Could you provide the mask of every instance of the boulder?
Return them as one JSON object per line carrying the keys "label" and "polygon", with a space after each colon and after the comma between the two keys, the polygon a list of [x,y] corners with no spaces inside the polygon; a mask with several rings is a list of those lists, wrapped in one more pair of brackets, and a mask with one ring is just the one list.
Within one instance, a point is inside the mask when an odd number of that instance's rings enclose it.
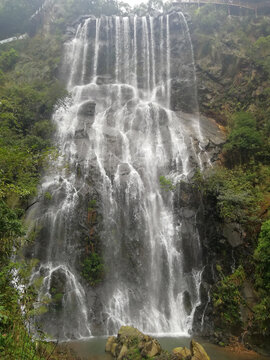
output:
{"label": "boulder", "polygon": [[235,248],[243,244],[244,242],[245,233],[244,232],[240,225],[236,223],[225,223],[223,229],[223,235],[232,247]]}
{"label": "boulder", "polygon": [[112,348],[112,345],[117,342],[115,341],[117,340],[116,337],[112,336],[110,337],[109,337],[106,343],[105,350],[107,352],[111,352]]}
{"label": "boulder", "polygon": [[146,342],[141,352],[141,355],[144,357],[150,358],[160,354],[162,350],[160,345],[157,340],[153,339],[149,340],[151,341]]}
{"label": "boulder", "polygon": [[113,343],[111,347],[111,353],[115,358],[116,356],[117,351],[115,350],[117,350],[117,346],[118,344],[117,343]]}
{"label": "boulder", "polygon": [[157,340],[147,335],[145,335],[135,328],[130,326],[122,326],[119,331],[117,337],[109,337],[106,344],[106,351],[110,353],[115,358],[118,360],[123,360],[121,359],[127,358],[136,352],[140,354],[141,358],[151,358],[161,354],[162,350],[160,345]]}
{"label": "boulder", "polygon": [[122,344],[127,341],[135,338],[142,340],[144,336],[144,334],[142,333],[137,329],[133,327],[129,326],[122,326],[118,332],[118,334],[117,338]]}
{"label": "boulder", "polygon": [[128,352],[128,348],[126,344],[123,344],[123,345],[117,358],[117,360],[121,360],[126,356]]}
{"label": "boulder", "polygon": [[210,360],[210,359],[203,347],[203,346],[193,340],[192,340],[190,345],[191,353],[192,355],[191,360]]}
{"label": "boulder", "polygon": [[172,352],[175,356],[176,354],[177,360],[184,360],[191,359],[191,352],[188,348],[184,347],[176,347],[178,348],[174,348],[172,351]]}

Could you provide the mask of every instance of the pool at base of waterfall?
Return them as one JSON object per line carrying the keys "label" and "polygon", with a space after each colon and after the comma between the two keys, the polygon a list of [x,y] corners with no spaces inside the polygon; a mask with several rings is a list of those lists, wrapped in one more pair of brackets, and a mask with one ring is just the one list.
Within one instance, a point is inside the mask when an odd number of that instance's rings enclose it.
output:
{"label": "pool at base of waterfall", "polygon": [[[81,360],[113,360],[112,355],[105,353],[105,345],[108,337],[94,337],[89,339],[81,341],[72,341],[68,343],[68,346],[79,356]],[[211,360],[269,360],[270,358],[259,355],[252,352],[234,352],[228,349],[220,347],[216,345],[208,343],[201,339],[198,341],[203,345]],[[183,346],[189,347],[190,338],[184,337],[162,337],[156,336],[155,338],[158,340],[161,346],[164,350],[171,351],[176,347]]]}

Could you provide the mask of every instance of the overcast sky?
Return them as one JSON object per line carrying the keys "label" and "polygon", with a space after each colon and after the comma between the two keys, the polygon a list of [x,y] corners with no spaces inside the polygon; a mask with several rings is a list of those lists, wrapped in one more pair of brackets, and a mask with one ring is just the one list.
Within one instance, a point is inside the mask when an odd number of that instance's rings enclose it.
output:
{"label": "overcast sky", "polygon": [[122,1],[127,3],[131,5],[131,6],[138,5],[138,4],[147,2],[147,0],[122,0]]}

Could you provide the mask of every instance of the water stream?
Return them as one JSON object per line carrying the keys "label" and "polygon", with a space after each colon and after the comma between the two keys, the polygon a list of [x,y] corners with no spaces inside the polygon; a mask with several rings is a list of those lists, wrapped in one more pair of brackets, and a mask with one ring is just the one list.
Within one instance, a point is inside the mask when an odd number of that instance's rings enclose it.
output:
{"label": "water stream", "polygon": [[[115,334],[122,324],[132,324],[144,332],[159,334],[174,334],[188,335],[192,330],[194,313],[200,302],[200,284],[203,267],[201,246],[194,213],[194,224],[188,230],[180,219],[175,216],[173,185],[181,180],[188,181],[195,168],[203,167],[198,142],[202,139],[199,122],[195,71],[192,46],[185,17],[181,12],[154,17],[89,17],[78,26],[76,36],[65,44],[63,71],[71,97],[56,110],[53,119],[57,128],[56,142],[60,155],[52,164],[43,179],[40,192],[45,198],[32,208],[27,217],[38,234],[31,256],[40,260],[31,280],[43,275],[43,281],[39,294],[39,300],[52,299],[47,313],[40,317],[45,329],[53,338],[62,340],[86,338],[96,334]],[[88,202],[95,198],[103,223],[99,235],[99,244],[105,265],[106,274],[102,283],[95,287],[87,285],[81,276],[80,264],[84,255],[81,241],[90,236],[87,227]],[[187,260],[182,240],[183,234],[188,235],[192,258]],[[169,189],[161,188],[160,176],[165,176],[171,185]],[[183,121],[185,113],[189,113],[190,122]],[[186,129],[192,127],[193,135]]]}

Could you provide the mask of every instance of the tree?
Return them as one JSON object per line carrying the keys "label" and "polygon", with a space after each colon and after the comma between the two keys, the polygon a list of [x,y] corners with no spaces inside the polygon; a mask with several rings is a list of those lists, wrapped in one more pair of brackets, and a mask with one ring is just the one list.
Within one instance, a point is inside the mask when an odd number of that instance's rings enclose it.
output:
{"label": "tree", "polygon": [[252,57],[256,64],[263,67],[263,68],[268,75],[269,77],[270,73],[270,35],[265,37],[261,37],[253,44],[251,52]]}
{"label": "tree", "polygon": [[238,112],[233,117],[233,124],[232,129],[229,135],[228,140],[224,147],[226,159],[234,165],[237,164],[242,164],[248,162],[251,158],[255,156],[262,147],[263,143],[262,135],[256,128],[256,121],[252,114],[244,112]]}

